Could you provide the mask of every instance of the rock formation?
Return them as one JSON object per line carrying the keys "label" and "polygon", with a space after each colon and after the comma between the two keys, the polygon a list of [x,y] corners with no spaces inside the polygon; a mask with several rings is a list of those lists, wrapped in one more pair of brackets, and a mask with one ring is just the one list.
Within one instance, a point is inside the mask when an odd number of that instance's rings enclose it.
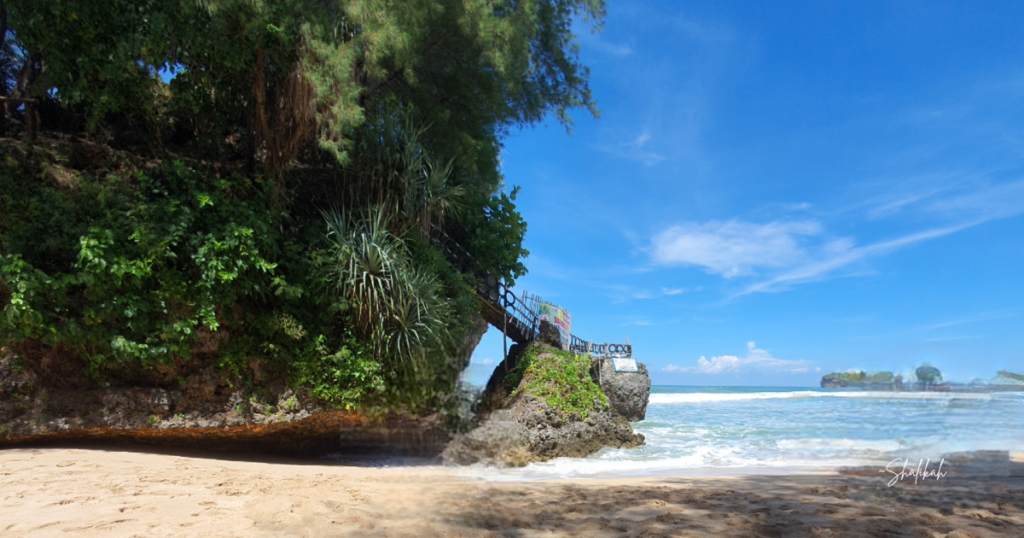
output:
{"label": "rock formation", "polygon": [[607,359],[597,359],[591,372],[592,376],[607,397],[610,407],[613,412],[631,422],[635,422],[644,420],[650,393],[651,382],[648,373],[644,364],[638,362],[638,372],[615,372],[612,361]]}
{"label": "rock formation", "polygon": [[[515,387],[507,387],[505,369],[500,363],[496,368],[483,395],[481,410],[484,417],[477,428],[454,438],[442,455],[447,463],[468,464],[480,462],[506,466],[513,466],[560,457],[585,457],[605,447],[630,448],[644,444],[644,435],[634,434],[627,417],[643,417],[649,390],[649,379],[644,368],[641,374],[627,374],[635,378],[627,381],[626,374],[610,374],[607,378],[615,396],[608,396],[606,403],[599,402],[600,390],[594,383],[584,358],[582,366],[570,363],[577,358],[551,345],[560,343],[556,331],[545,333],[545,328],[554,329],[546,322],[541,322],[541,334],[547,334],[547,339],[539,339],[528,346],[516,348],[509,358],[510,381],[518,381]],[[558,368],[573,372],[567,385],[544,384],[531,368],[544,366]],[[578,404],[586,408],[584,412],[568,411],[564,402],[570,394],[595,394],[594,401]],[[558,398],[551,398],[537,393],[555,390]]]}
{"label": "rock formation", "polygon": [[567,417],[530,393],[520,393],[514,397],[510,407],[512,416],[521,428],[524,446],[532,461],[543,461],[559,457],[585,457],[605,447],[622,448],[633,448],[644,444],[644,435],[634,433],[628,422],[607,409],[592,411],[585,420],[574,417]]}
{"label": "rock formation", "polygon": [[824,376],[820,382],[820,388],[845,388],[849,386],[848,382],[842,379],[834,378],[826,378]]}
{"label": "rock formation", "polygon": [[[451,437],[442,416],[413,417],[401,415],[367,418],[352,412],[325,407],[299,387],[289,388],[282,378],[273,378],[256,359],[239,373],[249,379],[229,379],[210,365],[212,354],[224,338],[201,334],[195,350],[196,358],[179,366],[154,368],[151,377],[134,386],[90,386],[83,381],[76,384],[65,379],[75,380],[83,376],[37,368],[23,368],[0,346],[0,448],[53,443],[87,442],[138,443],[219,451],[259,452],[307,456],[338,452],[351,452],[437,456]],[[467,333],[458,353],[463,368],[488,326],[481,318]],[[245,391],[247,383],[261,391]]]}
{"label": "rock formation", "polygon": [[540,343],[559,349],[563,349],[561,335],[556,326],[545,320],[541,320],[538,330],[538,334],[536,340]]}

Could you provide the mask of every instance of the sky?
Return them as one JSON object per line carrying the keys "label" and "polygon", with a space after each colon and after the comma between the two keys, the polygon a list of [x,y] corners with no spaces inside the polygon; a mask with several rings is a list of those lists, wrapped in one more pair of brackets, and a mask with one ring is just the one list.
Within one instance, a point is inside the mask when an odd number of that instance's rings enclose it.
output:
{"label": "sky", "polygon": [[[822,374],[853,369],[908,373],[921,363],[933,364],[951,380],[991,379],[999,369],[1024,370],[1024,30],[1024,2],[832,2],[610,1],[603,31],[594,33],[582,22],[575,28],[601,118],[576,112],[571,135],[555,121],[509,133],[501,158],[506,187],[522,186],[516,203],[526,222],[527,274],[513,288],[537,294],[570,311],[572,333],[588,341],[632,344],[634,358],[647,365],[654,385],[817,386]],[[502,334],[491,328],[475,351],[465,379],[479,385],[502,358]]]}

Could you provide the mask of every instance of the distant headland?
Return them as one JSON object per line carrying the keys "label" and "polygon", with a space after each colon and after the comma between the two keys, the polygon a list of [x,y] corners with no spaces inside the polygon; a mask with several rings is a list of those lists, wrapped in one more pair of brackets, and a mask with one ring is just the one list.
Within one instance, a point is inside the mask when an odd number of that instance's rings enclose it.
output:
{"label": "distant headland", "polygon": [[1024,390],[1024,375],[1002,370],[998,372],[995,378],[988,382],[977,380],[967,384],[953,383],[944,381],[941,371],[936,367],[926,364],[915,369],[906,380],[902,374],[895,374],[889,370],[870,373],[858,370],[852,370],[844,372],[834,372],[821,377],[820,388],[855,388],[869,390],[909,390],[942,391],[987,389],[1006,390]]}

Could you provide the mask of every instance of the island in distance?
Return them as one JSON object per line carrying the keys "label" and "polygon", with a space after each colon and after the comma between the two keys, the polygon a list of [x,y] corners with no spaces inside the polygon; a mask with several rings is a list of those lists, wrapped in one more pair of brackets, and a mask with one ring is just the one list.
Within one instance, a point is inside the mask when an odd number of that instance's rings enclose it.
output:
{"label": "island in distance", "polygon": [[975,380],[967,384],[961,384],[944,381],[940,370],[933,366],[925,364],[915,369],[906,381],[902,375],[887,371],[870,373],[858,370],[852,370],[845,372],[834,372],[823,376],[820,382],[820,388],[854,388],[862,390],[913,390],[936,391],[971,390],[1024,390],[1024,375],[1002,370],[990,381]]}

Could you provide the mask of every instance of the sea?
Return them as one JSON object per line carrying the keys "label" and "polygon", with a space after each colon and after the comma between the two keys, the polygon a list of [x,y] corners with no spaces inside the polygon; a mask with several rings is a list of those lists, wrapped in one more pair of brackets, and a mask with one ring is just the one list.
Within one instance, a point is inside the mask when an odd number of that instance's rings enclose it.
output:
{"label": "sea", "polygon": [[944,455],[981,450],[1024,452],[1024,391],[910,392],[771,387],[653,386],[644,420],[633,424],[634,431],[645,435],[646,445],[631,449],[604,449],[586,458],[561,458],[516,469],[484,469],[466,470],[492,479],[527,480],[561,478],[603,478],[651,475],[697,475],[776,474],[826,472],[848,467],[885,465],[895,459],[930,459],[937,463]]}

